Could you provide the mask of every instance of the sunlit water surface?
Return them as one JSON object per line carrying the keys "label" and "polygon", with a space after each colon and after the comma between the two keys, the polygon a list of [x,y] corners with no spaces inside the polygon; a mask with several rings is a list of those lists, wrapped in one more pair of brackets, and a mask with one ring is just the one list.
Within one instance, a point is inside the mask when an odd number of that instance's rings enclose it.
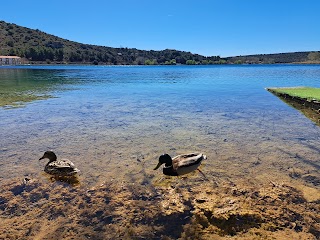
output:
{"label": "sunlit water surface", "polygon": [[[283,178],[289,180],[290,169],[297,168],[318,177],[320,128],[298,111],[289,106],[267,91],[265,87],[298,86],[320,87],[320,66],[284,65],[262,65],[260,66],[163,66],[155,67],[133,66],[32,66],[5,68],[0,67],[0,92],[26,93],[47,96],[45,99],[22,103],[20,107],[7,106],[0,108],[0,164],[1,168],[0,185],[5,179],[31,177],[47,183],[48,179],[43,172],[45,162],[38,161],[45,150],[52,150],[61,158],[67,158],[73,161],[81,171],[79,178],[81,189],[105,182],[133,183],[147,187],[155,186],[163,181],[161,170],[153,171],[160,154],[165,153],[172,155],[196,151],[203,152],[208,156],[201,169],[209,179],[234,182],[243,178],[265,181],[279,181]],[[300,182],[316,189],[318,184],[307,182]],[[201,175],[191,175],[191,179],[201,178]]]}

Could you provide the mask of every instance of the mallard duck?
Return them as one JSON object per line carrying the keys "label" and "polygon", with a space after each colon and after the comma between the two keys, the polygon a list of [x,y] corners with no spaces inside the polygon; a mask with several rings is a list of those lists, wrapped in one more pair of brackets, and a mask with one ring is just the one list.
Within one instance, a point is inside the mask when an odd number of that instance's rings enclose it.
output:
{"label": "mallard duck", "polygon": [[163,169],[163,174],[171,176],[177,176],[186,174],[191,172],[197,169],[200,165],[202,160],[207,158],[206,157],[206,156],[201,153],[192,153],[188,154],[185,154],[179,155],[175,157],[172,159],[169,154],[164,154],[159,157],[159,161],[158,165],[153,169],[156,170],[163,164],[165,164],[164,168]]}
{"label": "mallard duck", "polygon": [[43,156],[39,159],[39,161],[46,158],[50,160],[49,161],[46,165],[44,169],[45,172],[52,175],[61,176],[72,176],[79,172],[79,171],[75,166],[70,160],[66,159],[57,160],[57,157],[53,151],[46,151]]}

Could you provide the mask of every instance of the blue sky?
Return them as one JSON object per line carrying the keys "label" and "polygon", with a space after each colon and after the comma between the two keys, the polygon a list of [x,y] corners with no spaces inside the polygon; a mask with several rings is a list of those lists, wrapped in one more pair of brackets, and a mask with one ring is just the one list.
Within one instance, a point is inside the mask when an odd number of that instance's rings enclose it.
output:
{"label": "blue sky", "polygon": [[19,1],[1,1],[1,7],[0,20],[43,31],[67,39],[83,43],[114,47],[124,47],[151,50],[176,49],[201,54],[207,56],[219,55],[223,57],[240,55],[303,51],[320,51],[320,0],[183,0],[101,0],[81,1],[68,0],[42,1],[37,0]]}

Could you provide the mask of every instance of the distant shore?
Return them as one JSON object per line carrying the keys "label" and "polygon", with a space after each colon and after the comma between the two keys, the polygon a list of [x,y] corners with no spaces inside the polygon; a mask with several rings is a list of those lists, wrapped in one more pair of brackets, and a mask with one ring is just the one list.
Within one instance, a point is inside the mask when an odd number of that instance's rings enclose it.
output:
{"label": "distant shore", "polygon": [[0,65],[0,67],[4,67],[9,66],[9,67],[16,66],[40,65],[79,65],[88,66],[92,65],[107,66],[210,66],[229,65],[233,65],[231,66],[237,65],[241,66],[254,65],[320,65],[320,62],[304,62],[284,63],[233,63],[223,63],[217,64],[219,63],[209,64],[156,64],[152,65],[144,64],[113,64],[99,63],[95,64],[90,62],[55,62],[31,61],[29,62],[25,62],[21,64],[13,65]]}

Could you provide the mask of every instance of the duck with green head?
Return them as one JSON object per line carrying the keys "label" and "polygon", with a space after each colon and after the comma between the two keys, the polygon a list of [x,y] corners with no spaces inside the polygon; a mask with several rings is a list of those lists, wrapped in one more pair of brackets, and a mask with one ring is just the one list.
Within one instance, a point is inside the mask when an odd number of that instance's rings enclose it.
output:
{"label": "duck with green head", "polygon": [[156,170],[163,164],[166,164],[163,168],[163,173],[164,175],[173,176],[178,176],[183,175],[189,173],[198,169],[200,171],[198,168],[203,160],[207,158],[206,157],[205,155],[201,153],[192,153],[188,154],[185,154],[179,155],[173,158],[171,158],[169,154],[164,154],[159,157],[159,161],[158,165],[153,169]]}

